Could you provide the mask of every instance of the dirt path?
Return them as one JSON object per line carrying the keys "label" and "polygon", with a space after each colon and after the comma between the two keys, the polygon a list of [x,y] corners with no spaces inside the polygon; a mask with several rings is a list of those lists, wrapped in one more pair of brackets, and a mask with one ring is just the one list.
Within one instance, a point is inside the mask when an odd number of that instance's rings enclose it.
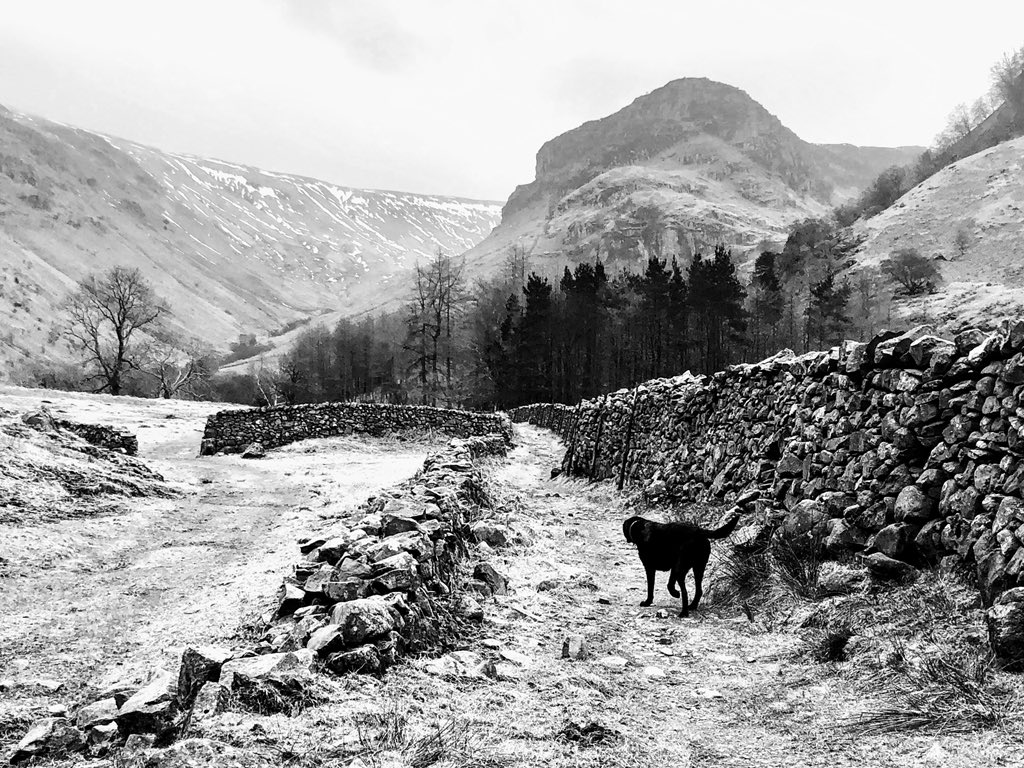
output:
{"label": "dirt path", "polygon": [[14,681],[12,692],[0,696],[10,706],[39,707],[37,678],[56,680],[65,685],[56,700],[71,701],[79,687],[102,678],[134,677],[161,663],[172,667],[185,643],[226,643],[243,620],[266,608],[296,554],[295,539],[316,526],[320,517],[341,513],[378,491],[414,474],[429,448],[425,443],[344,439],[308,441],[279,450],[260,462],[232,456],[197,457],[205,416],[218,405],[89,397],[0,389],[0,406],[24,412],[49,399],[52,411],[77,420],[119,424],[140,436],[140,457],[181,489],[179,498],[126,502],[118,514],[25,526],[0,526],[0,681]]}
{"label": "dirt path", "polygon": [[[514,755],[513,765],[576,766],[955,766],[1014,765],[1019,747],[983,734],[956,737],[896,736],[857,739],[836,724],[864,700],[833,666],[813,663],[798,654],[802,642],[794,635],[765,632],[734,609],[706,607],[687,619],[678,619],[678,601],[666,592],[662,573],[654,606],[641,608],[643,576],[634,549],[621,538],[621,520],[628,515],[610,484],[591,485],[576,480],[548,479],[551,468],[559,464],[563,449],[548,432],[517,424],[517,446],[507,463],[496,466],[493,477],[520,496],[523,516],[519,523],[533,533],[533,545],[498,561],[509,576],[513,593],[490,604],[482,636],[467,646],[504,665],[498,681],[485,683],[428,674],[429,661],[398,669],[374,696],[389,695],[428,716],[467,718],[497,752]],[[570,720],[582,726],[594,721],[622,735],[615,743],[584,748],[556,736]],[[584,635],[591,654],[585,662],[561,659],[563,637]]]}
{"label": "dirt path", "polygon": [[[800,638],[766,631],[734,609],[706,606],[688,619],[677,618],[678,602],[668,595],[661,575],[654,607],[641,608],[643,576],[634,550],[621,537],[622,499],[610,485],[548,478],[563,450],[551,433],[519,424],[516,449],[488,472],[513,514],[512,524],[532,541],[488,557],[509,576],[511,594],[488,601],[485,623],[463,648],[497,664],[497,677],[439,671],[436,660],[418,659],[394,668],[381,679],[359,676],[333,681],[333,699],[294,718],[229,711],[212,722],[204,734],[251,752],[255,764],[287,764],[305,768],[348,764],[337,756],[361,751],[356,724],[360,712],[403,721],[406,745],[363,756],[369,768],[407,765],[409,745],[445,722],[461,723],[475,763],[482,766],[771,766],[1015,766],[1020,748],[1003,733],[854,737],[837,724],[863,704],[863,696],[835,665],[815,664],[800,654]],[[184,643],[223,640],[273,592],[295,555],[294,539],[322,514],[329,514],[415,472],[428,446],[348,441],[302,442],[259,462],[195,458],[201,412],[166,421],[163,403],[117,417],[142,435],[143,454],[190,494],[178,500],[140,506],[125,514],[1,532],[0,560],[0,679],[44,677],[81,682],[123,660],[125,672],[135,672],[159,660],[171,664]],[[604,726],[608,741],[588,745],[560,735],[568,724]],[[591,655],[580,662],[561,659],[563,638],[582,634]],[[42,691],[33,706],[69,697]],[[11,697],[1,693],[0,721]],[[469,765],[451,757],[437,766]]]}

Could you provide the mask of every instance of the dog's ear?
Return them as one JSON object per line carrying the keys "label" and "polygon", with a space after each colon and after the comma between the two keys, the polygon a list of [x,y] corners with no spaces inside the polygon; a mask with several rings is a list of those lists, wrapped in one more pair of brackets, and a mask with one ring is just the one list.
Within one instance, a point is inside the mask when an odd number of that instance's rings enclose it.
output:
{"label": "dog's ear", "polygon": [[633,543],[630,530],[633,524],[640,519],[638,516],[634,516],[625,520],[623,524],[623,530],[624,536],[627,542]]}

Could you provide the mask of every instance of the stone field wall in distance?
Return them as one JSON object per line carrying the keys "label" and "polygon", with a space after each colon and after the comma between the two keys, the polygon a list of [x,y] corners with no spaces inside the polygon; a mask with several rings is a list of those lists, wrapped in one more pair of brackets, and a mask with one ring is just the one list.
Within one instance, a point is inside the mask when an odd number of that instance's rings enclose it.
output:
{"label": "stone field wall in distance", "polygon": [[511,424],[505,415],[420,406],[393,405],[368,403],[323,403],[221,411],[208,417],[201,447],[201,455],[243,452],[250,444],[259,443],[265,448],[272,448],[305,439],[355,434],[382,436],[397,432],[434,431],[450,437],[466,438],[497,433],[511,440]]}
{"label": "stone field wall in distance", "polygon": [[831,553],[863,552],[921,566],[952,555],[974,568],[986,604],[1008,589],[1024,586],[1024,323],[1004,323],[997,332],[964,331],[951,340],[939,338],[925,325],[901,335],[885,333],[867,343],[849,342],[830,350],[797,356],[787,351],[759,363],[738,365],[709,377],[684,376],[651,381],[572,406],[535,405],[512,410],[511,418],[553,428],[567,442],[563,470],[571,474],[619,481],[682,500],[728,501],[753,488],[784,514],[782,529],[796,535],[820,535]]}

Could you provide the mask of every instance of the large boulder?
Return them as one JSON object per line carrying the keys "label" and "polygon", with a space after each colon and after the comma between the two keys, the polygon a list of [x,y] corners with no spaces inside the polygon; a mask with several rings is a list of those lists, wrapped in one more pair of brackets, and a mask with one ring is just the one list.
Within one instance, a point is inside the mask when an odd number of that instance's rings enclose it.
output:
{"label": "large boulder", "polygon": [[261,682],[276,682],[305,681],[311,678],[315,654],[311,651],[304,649],[299,651],[260,655],[232,660],[222,665],[219,683],[234,694],[249,685]]}
{"label": "large boulder", "polygon": [[30,758],[59,757],[85,750],[85,734],[73,725],[69,720],[62,718],[47,718],[36,723],[16,746],[10,757],[10,763],[18,763]]}
{"label": "large boulder", "polygon": [[120,730],[125,733],[160,733],[172,727],[179,712],[177,693],[177,677],[166,670],[157,670],[146,685],[125,701],[118,711],[117,720]]}
{"label": "large boulder", "polygon": [[869,550],[879,552],[891,558],[898,559],[905,559],[911,552],[914,535],[917,529],[905,523],[895,523],[885,527],[875,535],[869,546]]}
{"label": "large boulder", "polygon": [[1024,669],[1024,587],[1016,587],[1005,592],[998,596],[986,615],[990,643],[995,655],[1010,669]]}
{"label": "large boulder", "polygon": [[395,609],[382,596],[372,596],[367,598],[338,603],[330,610],[330,623],[339,627],[338,631],[343,644],[350,647],[383,637],[396,629],[401,621],[400,613]]}
{"label": "large boulder", "polygon": [[810,538],[824,538],[827,531],[828,515],[823,505],[813,500],[804,499],[795,504],[783,521],[777,534],[792,542],[803,537]]}
{"label": "large boulder", "polygon": [[916,485],[911,485],[902,489],[896,498],[895,511],[895,517],[898,522],[920,523],[932,519],[936,513],[936,501]]}
{"label": "large boulder", "polygon": [[870,537],[864,530],[842,518],[835,518],[828,521],[828,532],[825,542],[825,550],[831,554],[835,555],[862,550]]}
{"label": "large boulder", "polygon": [[864,561],[871,576],[878,580],[904,582],[914,580],[918,574],[917,569],[906,563],[887,556],[879,552],[866,556]]}
{"label": "large boulder", "polygon": [[118,712],[118,706],[114,697],[107,697],[82,707],[76,712],[75,721],[78,727],[85,731],[97,725],[107,724],[116,720]]}
{"label": "large boulder", "polygon": [[231,651],[225,649],[210,646],[204,647],[189,647],[183,650],[177,684],[178,697],[184,706],[190,705],[196,695],[206,682],[215,681],[219,678],[222,665],[231,659],[232,655]]}
{"label": "large boulder", "polygon": [[492,565],[484,562],[476,565],[474,569],[474,579],[486,585],[492,595],[507,595],[508,583],[507,578]]}

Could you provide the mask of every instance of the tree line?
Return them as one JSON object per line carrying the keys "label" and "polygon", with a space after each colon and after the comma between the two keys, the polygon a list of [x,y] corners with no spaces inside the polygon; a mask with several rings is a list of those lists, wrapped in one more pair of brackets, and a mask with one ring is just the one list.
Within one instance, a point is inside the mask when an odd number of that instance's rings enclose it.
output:
{"label": "tree line", "polygon": [[[81,357],[78,388],[120,394],[216,399],[255,405],[361,400],[489,409],[540,401],[573,402],[653,378],[690,372],[710,374],[732,363],[756,361],[787,347],[799,352],[828,347],[848,337],[865,339],[889,322],[893,294],[914,295],[934,290],[939,280],[935,265],[911,249],[899,250],[878,269],[847,270],[852,247],[833,218],[795,222],[782,249],[761,248],[747,277],[741,277],[733,252],[721,245],[708,255],[698,253],[687,263],[653,252],[634,270],[623,267],[611,275],[602,261],[563,264],[560,277],[551,275],[549,259],[533,270],[523,249],[512,248],[499,274],[470,284],[461,260],[440,252],[412,272],[406,305],[399,311],[305,328],[287,350],[272,357],[251,337],[241,340],[231,356],[257,351],[244,372],[217,375],[218,355],[172,335],[163,322],[168,309],[136,270],[118,268],[87,278],[68,299],[58,333]],[[61,387],[61,383],[40,378],[36,383]]]}

